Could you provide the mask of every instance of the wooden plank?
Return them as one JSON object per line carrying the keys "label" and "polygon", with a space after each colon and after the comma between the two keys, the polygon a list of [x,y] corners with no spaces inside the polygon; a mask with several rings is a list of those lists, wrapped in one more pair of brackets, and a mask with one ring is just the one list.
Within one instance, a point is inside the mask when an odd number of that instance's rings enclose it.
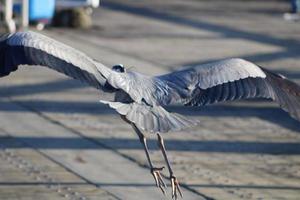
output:
{"label": "wooden plank", "polygon": [[[165,199],[164,195],[153,185],[154,181],[148,170],[140,167],[135,163],[121,156],[112,150],[106,149],[87,139],[81,138],[80,143],[76,150],[68,149],[46,149],[40,148],[41,151],[52,159],[78,174],[94,184],[98,185],[101,188],[108,191],[121,199],[139,200],[142,196],[145,199]],[[8,112],[0,112],[0,126],[11,135],[26,139],[26,137],[63,137],[76,138],[80,137],[69,130],[55,124],[51,123],[38,115],[10,102],[6,102],[6,106],[19,111],[14,113]],[[183,189],[184,194],[186,199],[200,199],[202,198],[190,191]],[[27,140],[24,140],[27,144],[34,147],[36,145],[33,140]],[[85,163],[77,161],[78,155],[84,159]],[[47,147],[47,143],[44,143],[45,147]],[[170,194],[170,189],[168,191]]]}

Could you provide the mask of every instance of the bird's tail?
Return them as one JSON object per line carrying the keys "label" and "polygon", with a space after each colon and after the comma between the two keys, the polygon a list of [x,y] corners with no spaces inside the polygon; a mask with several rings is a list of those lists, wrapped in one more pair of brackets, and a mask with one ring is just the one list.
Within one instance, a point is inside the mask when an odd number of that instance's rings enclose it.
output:
{"label": "bird's tail", "polygon": [[101,102],[107,104],[112,108],[113,108],[121,115],[125,116],[127,120],[135,124],[141,130],[153,133],[163,133],[171,131],[177,131],[195,126],[199,123],[197,120],[189,119],[181,115],[174,113],[170,113],[160,106],[154,106],[154,107],[134,102],[130,104],[125,104],[120,102],[116,102],[100,101]]}

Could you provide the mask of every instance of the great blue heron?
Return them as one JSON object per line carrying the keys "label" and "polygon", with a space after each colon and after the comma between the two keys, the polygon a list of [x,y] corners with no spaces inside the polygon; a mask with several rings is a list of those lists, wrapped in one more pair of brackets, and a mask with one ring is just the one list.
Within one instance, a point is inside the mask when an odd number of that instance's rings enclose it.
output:
{"label": "great blue heron", "polygon": [[172,189],[172,197],[177,198],[178,194],[182,195],[178,180],[174,174],[167,156],[163,139],[159,133],[178,130],[196,125],[197,121],[192,120],[180,115],[166,111],[163,106],[178,104],[189,106],[201,106],[223,101],[253,98],[269,98],[275,101],[294,118],[300,121],[300,86],[288,80],[284,76],[276,74],[245,60],[236,58],[223,60],[201,65],[164,75],[151,77],[132,71],[128,71],[121,65],[117,65],[110,69],[80,52],[70,47],[38,33],[30,32],[20,32],[3,36],[0,41],[0,76],[5,76],[17,69],[19,65],[35,65],[48,67],[73,78],[78,79],[98,89],[102,96],[101,102],[107,104],[118,112],[124,121],[131,125],[142,143],[149,163],[151,172],[158,187],[164,192],[166,186],[161,175],[162,167],[155,167],[152,163],[148,150],[146,138],[141,131],[156,133],[158,137],[158,143],[168,168]]}

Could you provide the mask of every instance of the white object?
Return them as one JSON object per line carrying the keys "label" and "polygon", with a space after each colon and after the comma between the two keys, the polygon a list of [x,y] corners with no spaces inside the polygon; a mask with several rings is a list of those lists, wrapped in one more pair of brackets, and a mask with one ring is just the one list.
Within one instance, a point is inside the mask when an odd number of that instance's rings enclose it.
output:
{"label": "white object", "polygon": [[29,0],[22,0],[22,26],[23,28],[28,27],[29,23]]}
{"label": "white object", "polygon": [[4,22],[8,30],[8,32],[16,32],[16,24],[14,19],[13,18],[13,7],[14,3],[18,3],[21,4],[22,9],[21,22],[21,27],[24,28],[28,27],[29,21],[28,4],[28,0],[14,0],[16,1],[10,0],[5,0],[4,2],[5,6],[4,13]]}
{"label": "white object", "polygon": [[16,31],[16,27],[15,22],[13,19],[13,0],[5,0],[5,23],[9,32],[12,33],[10,32],[14,32]]}
{"label": "white object", "polygon": [[296,13],[285,13],[283,16],[285,20],[290,21],[299,21],[300,19],[300,14]]}

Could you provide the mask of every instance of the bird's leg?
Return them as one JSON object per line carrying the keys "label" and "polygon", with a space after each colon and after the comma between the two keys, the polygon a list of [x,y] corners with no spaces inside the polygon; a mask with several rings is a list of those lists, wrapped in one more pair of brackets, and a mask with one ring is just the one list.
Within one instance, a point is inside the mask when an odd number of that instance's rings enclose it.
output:
{"label": "bird's leg", "polygon": [[132,123],[133,124],[131,124],[134,130],[138,136],[140,140],[140,141],[143,145],[147,158],[149,165],[150,165],[151,173],[153,176],[155,180],[157,186],[157,188],[158,186],[165,195],[165,191],[166,185],[164,182],[160,173],[164,168],[165,167],[158,167],[160,168],[154,167],[153,166],[152,161],[151,161],[147,144],[147,140],[143,133]]}
{"label": "bird's leg", "polygon": [[169,161],[166,153],[166,149],[164,144],[164,140],[163,139],[159,133],[157,133],[158,139],[158,144],[161,150],[166,163],[169,171],[171,183],[172,189],[172,198],[173,198],[177,199],[178,195],[177,192],[179,193],[182,198],[183,196],[180,187],[179,183],[175,175],[174,174]]}

